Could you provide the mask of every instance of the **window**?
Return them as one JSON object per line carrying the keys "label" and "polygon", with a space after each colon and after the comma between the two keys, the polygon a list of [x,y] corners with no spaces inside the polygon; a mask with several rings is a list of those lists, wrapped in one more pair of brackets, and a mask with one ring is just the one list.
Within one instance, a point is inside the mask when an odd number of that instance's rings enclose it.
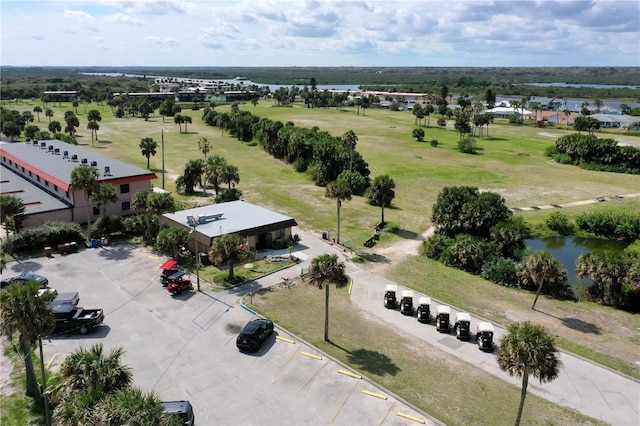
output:
{"label": "window", "polygon": [[120,193],[122,194],[131,192],[130,191],[129,184],[123,184],[121,185],[120,186]]}
{"label": "window", "polygon": [[37,182],[40,182],[41,180],[39,174],[37,177]]}
{"label": "window", "polygon": [[122,202],[122,211],[126,211],[130,210],[130,202],[126,201],[127,202]]}
{"label": "window", "polygon": [[99,208],[94,206],[93,209],[93,215],[100,215],[100,210]]}
{"label": "window", "polygon": [[32,173],[33,172],[29,171],[29,176],[32,177]]}
{"label": "window", "polygon": [[54,185],[54,191],[58,192],[58,188],[57,185]]}

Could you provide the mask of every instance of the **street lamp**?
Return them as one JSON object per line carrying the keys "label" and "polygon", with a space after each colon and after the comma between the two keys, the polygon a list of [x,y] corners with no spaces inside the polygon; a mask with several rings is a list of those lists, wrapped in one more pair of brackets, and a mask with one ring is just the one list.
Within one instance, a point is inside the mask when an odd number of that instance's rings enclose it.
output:
{"label": "street lamp", "polygon": [[196,269],[197,287],[197,291],[200,292],[200,281],[199,268],[200,260],[199,262],[200,255],[198,249],[197,235],[196,230],[197,226],[199,223],[199,216],[195,216],[192,225],[193,230],[195,247],[196,257]]}

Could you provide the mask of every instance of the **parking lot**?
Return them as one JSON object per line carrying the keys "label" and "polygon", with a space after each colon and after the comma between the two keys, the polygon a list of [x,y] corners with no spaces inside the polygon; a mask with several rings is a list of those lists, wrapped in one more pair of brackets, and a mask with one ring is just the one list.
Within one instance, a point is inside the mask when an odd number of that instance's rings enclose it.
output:
{"label": "parking lot", "polygon": [[49,277],[50,287],[61,291],[79,291],[81,307],[105,309],[105,320],[103,325],[87,335],[69,334],[50,337],[43,341],[45,362],[55,371],[69,352],[101,342],[107,350],[122,346],[126,352],[122,361],[133,369],[134,385],[148,391],[156,391],[163,400],[186,399],[192,401],[198,425],[229,424],[375,424],[388,425],[433,423],[427,416],[333,360],[279,328],[256,354],[241,354],[235,346],[235,336],[254,315],[239,304],[241,296],[256,284],[224,292],[208,291],[205,285],[202,293],[190,292],[173,298],[159,282],[159,265],[166,259],[130,244],[116,244],[65,255],[54,254],[52,258],[42,257],[10,263],[2,278],[24,272],[32,272]]}

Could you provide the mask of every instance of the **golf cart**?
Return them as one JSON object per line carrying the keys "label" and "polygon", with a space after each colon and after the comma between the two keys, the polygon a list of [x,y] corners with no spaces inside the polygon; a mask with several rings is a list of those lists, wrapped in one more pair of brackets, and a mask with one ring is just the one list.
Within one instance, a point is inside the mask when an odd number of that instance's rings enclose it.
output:
{"label": "golf cart", "polygon": [[397,305],[396,292],[397,294],[397,286],[395,285],[387,285],[385,289],[384,302],[384,306],[387,308],[395,308]]}
{"label": "golf cart", "polygon": [[400,312],[405,315],[413,315],[413,298],[414,296],[413,291],[407,290],[402,290],[402,298],[400,304]]}
{"label": "golf cart", "polygon": [[486,351],[490,351],[490,352],[494,350],[493,341],[494,329],[491,323],[487,322],[479,322],[477,325],[476,341],[480,350]]}
{"label": "golf cart", "polygon": [[430,323],[431,319],[430,310],[431,299],[428,297],[420,297],[417,310],[417,316],[418,322],[425,323]]}
{"label": "golf cart", "polygon": [[181,271],[176,260],[168,260],[161,265],[160,268],[162,270],[160,278],[162,285],[166,287],[170,282],[169,277]]}
{"label": "golf cart", "polygon": [[449,333],[450,323],[450,306],[441,305],[437,307],[436,323],[436,327],[437,331]]}
{"label": "golf cart", "polygon": [[462,340],[469,340],[471,337],[470,329],[470,325],[471,319],[469,314],[464,312],[460,312],[456,314],[455,320],[454,329],[457,339]]}

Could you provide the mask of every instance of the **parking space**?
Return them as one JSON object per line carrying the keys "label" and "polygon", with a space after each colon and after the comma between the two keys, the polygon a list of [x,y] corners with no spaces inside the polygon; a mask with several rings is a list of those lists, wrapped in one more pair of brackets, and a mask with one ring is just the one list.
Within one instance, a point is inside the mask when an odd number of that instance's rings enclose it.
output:
{"label": "parking space", "polygon": [[166,260],[129,244],[117,244],[60,256],[36,258],[18,263],[11,263],[2,278],[24,272],[34,272],[48,277],[52,288],[62,291],[79,291],[81,307],[105,309],[105,324],[87,335],[74,334],[53,336],[43,341],[45,360],[55,370],[68,354],[79,348],[102,342],[107,350],[122,346],[126,352],[122,361],[133,369],[134,384],[144,390],[154,390],[165,400],[189,399],[194,407],[197,424],[365,424],[434,424],[422,413],[349,371],[345,367],[279,328],[256,354],[240,353],[235,346],[235,336],[254,315],[239,304],[243,289],[224,292],[187,293],[174,297],[159,283],[160,265]]}

